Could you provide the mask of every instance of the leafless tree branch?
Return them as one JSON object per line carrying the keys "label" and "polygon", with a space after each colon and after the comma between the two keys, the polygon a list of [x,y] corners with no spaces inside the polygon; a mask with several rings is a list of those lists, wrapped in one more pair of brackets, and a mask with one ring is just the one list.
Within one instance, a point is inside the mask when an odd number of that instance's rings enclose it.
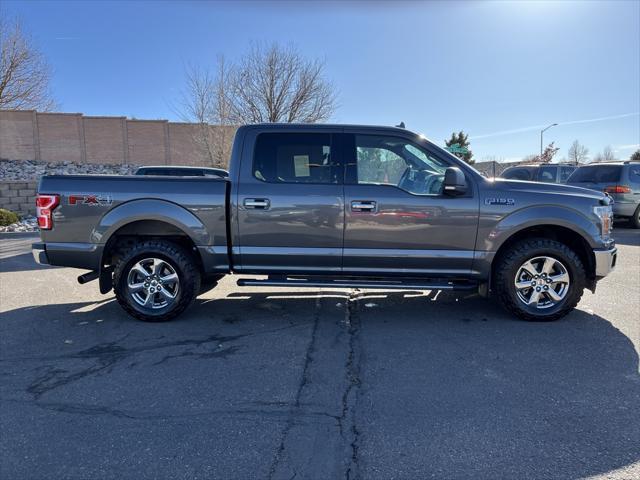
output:
{"label": "leafless tree branch", "polygon": [[327,120],[336,109],[336,96],[334,86],[324,78],[324,65],[322,61],[304,59],[294,47],[283,47],[277,44],[268,45],[254,44],[237,62],[228,62],[220,55],[217,60],[217,69],[214,75],[208,70],[192,66],[185,68],[186,87],[183,92],[181,114],[184,120],[196,122],[202,126],[197,139],[213,164],[219,165],[227,161],[235,126],[251,123],[272,122],[286,122],[315,123]]}
{"label": "leafless tree branch", "polygon": [[42,111],[50,111],[56,107],[50,92],[50,83],[51,69],[43,55],[32,43],[31,39],[23,32],[20,22],[16,20],[11,22],[0,13],[0,109],[34,109]]}

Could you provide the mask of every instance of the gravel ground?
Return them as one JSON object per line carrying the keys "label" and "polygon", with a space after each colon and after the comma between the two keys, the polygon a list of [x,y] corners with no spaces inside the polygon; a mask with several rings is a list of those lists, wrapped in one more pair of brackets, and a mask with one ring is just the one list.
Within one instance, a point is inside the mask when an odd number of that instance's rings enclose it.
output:
{"label": "gravel ground", "polygon": [[34,216],[26,216],[21,218],[19,222],[15,223],[5,226],[0,226],[0,233],[4,233],[15,232],[19,233],[30,232],[37,232],[38,230],[37,218]]}
{"label": "gravel ground", "polygon": [[54,163],[30,161],[6,160],[0,160],[0,180],[11,181],[33,181],[46,174],[112,174],[125,175],[133,173],[139,166],[133,165],[113,165],[91,164],[80,164],[72,162]]}
{"label": "gravel ground", "polygon": [[182,478],[357,479],[636,479],[640,478],[640,376],[637,365],[640,348],[640,232],[616,228],[620,258],[617,270],[599,284],[596,295],[586,292],[577,310],[557,323],[529,323],[515,320],[490,301],[439,292],[236,288],[236,277],[226,277],[218,288],[206,294],[176,322],[146,325],[125,315],[110,295],[100,296],[95,282],[82,286],[76,283],[77,270],[35,266],[28,251],[33,236],[14,234],[0,237],[0,477],[8,479],[178,479]]}

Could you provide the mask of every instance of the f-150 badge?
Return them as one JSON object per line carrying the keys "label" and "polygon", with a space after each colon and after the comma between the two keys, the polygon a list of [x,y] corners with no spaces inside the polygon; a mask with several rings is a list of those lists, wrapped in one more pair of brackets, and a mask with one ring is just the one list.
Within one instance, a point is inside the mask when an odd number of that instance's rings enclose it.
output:
{"label": "f-150 badge", "polygon": [[512,198],[505,198],[491,197],[485,199],[485,204],[488,205],[500,205],[511,206],[515,205],[515,200]]}
{"label": "f-150 badge", "polygon": [[76,205],[80,204],[94,206],[107,206],[112,204],[112,198],[110,195],[92,194],[73,194],[68,196],[68,205]]}

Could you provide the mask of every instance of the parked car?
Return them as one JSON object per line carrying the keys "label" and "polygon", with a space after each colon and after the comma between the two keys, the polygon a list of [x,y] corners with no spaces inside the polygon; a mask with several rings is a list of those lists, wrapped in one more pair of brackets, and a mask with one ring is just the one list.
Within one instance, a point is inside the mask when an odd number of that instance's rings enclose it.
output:
{"label": "parked car", "polygon": [[640,228],[640,161],[625,161],[623,162],[616,162],[600,163],[582,166],[573,173],[567,183],[569,184],[605,192],[613,198],[613,209],[614,217],[626,220],[635,228]]}
{"label": "parked car", "polygon": [[146,322],[173,319],[226,274],[268,275],[267,279],[239,278],[238,286],[336,288],[364,288],[478,291],[482,296],[494,295],[508,311],[527,320],[556,320],[575,308],[585,287],[595,291],[597,281],[614,269],[618,252],[610,235],[611,215],[610,197],[601,192],[554,184],[487,179],[469,165],[419,135],[401,128],[328,125],[261,124],[239,127],[234,140],[229,178],[210,177],[44,176],[40,181],[36,204],[42,240],[32,247],[37,262],[91,270],[78,278],[81,284],[98,278],[102,294],[113,289],[120,305],[131,315]]}
{"label": "parked car", "polygon": [[569,177],[577,167],[569,164],[539,164],[535,165],[520,165],[508,167],[500,175],[501,178],[516,180],[535,181],[549,183],[565,183]]}
{"label": "parked car", "polygon": [[141,167],[136,170],[135,175],[151,175],[156,176],[160,175],[165,176],[216,176],[226,178],[228,177],[228,171],[219,168],[201,167],[171,166],[144,166],[146,167]]}

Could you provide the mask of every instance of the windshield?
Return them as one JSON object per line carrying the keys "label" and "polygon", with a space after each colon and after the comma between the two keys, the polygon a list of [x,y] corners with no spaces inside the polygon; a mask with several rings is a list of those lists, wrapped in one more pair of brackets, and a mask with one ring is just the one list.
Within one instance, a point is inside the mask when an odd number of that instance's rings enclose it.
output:
{"label": "windshield", "polygon": [[573,174],[569,177],[568,182],[573,183],[604,183],[617,182],[620,178],[622,167],[621,165],[595,165],[591,166],[583,166],[574,171]]}

